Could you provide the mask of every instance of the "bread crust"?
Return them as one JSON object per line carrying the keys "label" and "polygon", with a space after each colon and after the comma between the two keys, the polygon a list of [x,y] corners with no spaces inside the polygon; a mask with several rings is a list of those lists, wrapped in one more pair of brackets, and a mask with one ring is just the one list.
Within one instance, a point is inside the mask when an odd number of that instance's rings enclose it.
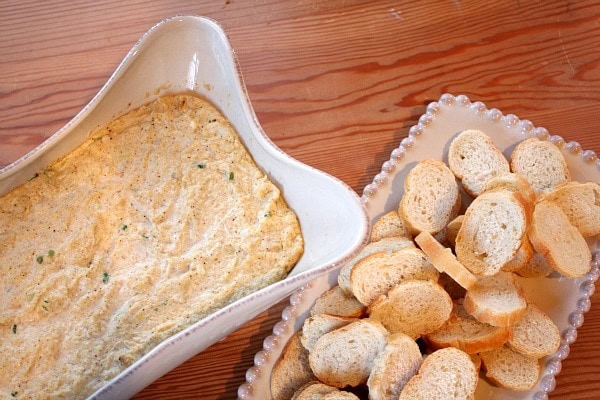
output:
{"label": "bread crust", "polygon": [[274,365],[270,383],[272,400],[289,400],[300,387],[308,382],[317,380],[309,365],[308,358],[308,352],[301,343],[302,332],[296,332],[289,340],[284,349],[282,354]]}
{"label": "bread crust", "polygon": [[[445,348],[436,351],[425,358],[417,374],[411,378],[400,395],[399,400],[452,400],[473,399],[478,380],[478,371],[472,359],[464,352],[455,348]],[[449,389],[450,387],[455,388],[457,392],[452,393]]]}
{"label": "bread crust", "polygon": [[417,373],[423,359],[417,343],[407,335],[400,333],[389,335],[387,346],[383,352],[379,353],[374,362],[367,384],[369,391],[369,400],[388,400],[397,398],[407,381]]}
{"label": "bread crust", "polygon": [[366,314],[366,307],[361,303],[351,294],[346,294],[339,286],[335,286],[320,295],[311,309],[310,312],[312,317],[319,314],[326,314],[339,317],[345,317],[360,318]]}
{"label": "bread crust", "polygon": [[442,245],[432,236],[426,232],[422,232],[415,239],[420,248],[428,257],[433,266],[440,272],[444,272],[447,274],[464,288],[469,289],[473,287],[477,281],[476,277],[456,259],[449,248],[446,248]]}
{"label": "bread crust", "polygon": [[364,247],[357,256],[356,256],[341,268],[338,277],[338,284],[344,293],[353,296],[350,284],[350,274],[355,264],[367,256],[379,252],[383,252],[390,253],[397,250],[408,247],[415,247],[412,239],[404,237],[385,237],[376,242],[371,242]]}
{"label": "bread crust", "polygon": [[[496,326],[510,326],[520,320],[525,313],[527,304],[522,287],[518,283],[513,273],[507,272],[500,272],[496,275],[480,279],[477,284],[470,290],[468,290],[463,303],[465,310],[476,319],[481,322]],[[498,305],[499,301],[493,299],[492,297],[502,297],[502,306]]]}
{"label": "bread crust", "polygon": [[[475,199],[466,211],[464,219],[457,236],[455,249],[458,260],[474,274],[482,276],[491,276],[500,271],[514,256],[520,248],[530,220],[531,208],[519,193],[505,190],[500,190],[489,192],[485,192]],[[513,229],[505,229],[508,222],[499,212],[510,215]],[[495,221],[488,218],[492,215],[498,215],[499,219]],[[505,207],[498,212],[500,206]]]}
{"label": "bread crust", "polygon": [[559,206],[563,211],[572,225],[576,227],[584,237],[591,237],[600,234],[600,185],[596,182],[564,182],[559,184],[550,192],[540,196],[540,201],[550,201]]}
{"label": "bread crust", "polygon": [[322,383],[339,388],[350,386],[354,387],[366,383],[371,370],[373,361],[377,355],[384,348],[389,334],[382,324],[371,319],[367,318],[358,320],[324,335],[318,339],[309,355],[309,363],[313,372]]}
{"label": "bread crust", "polygon": [[455,347],[469,354],[473,354],[502,347],[511,337],[512,333],[512,327],[495,327],[478,321],[467,313],[463,306],[461,301],[455,301],[453,307],[452,313],[450,317],[442,327],[434,332],[424,336],[425,342],[434,349],[438,349],[448,347]]}
{"label": "bread crust", "polygon": [[387,237],[404,237],[408,239],[413,239],[409,232],[404,221],[400,216],[396,210],[392,210],[379,218],[373,225],[371,232],[371,242],[376,242]]}
{"label": "bread crust", "polygon": [[419,248],[403,248],[392,253],[382,252],[372,254],[364,258],[355,264],[350,273],[350,286],[353,294],[364,306],[369,306],[375,298],[388,292],[391,288],[405,280],[416,279],[431,280],[438,281],[439,273],[430,263],[426,255]]}
{"label": "bread crust", "polygon": [[521,320],[514,325],[512,337],[508,341],[508,345],[515,351],[530,357],[539,358],[552,354],[558,350],[561,338],[559,329],[549,317],[535,304],[529,303],[525,314]]}
{"label": "bread crust", "polygon": [[561,208],[552,202],[546,201],[541,201],[536,204],[533,215],[533,220],[529,230],[529,236],[535,251],[541,254],[551,267],[562,275],[569,278],[576,278],[584,275],[591,270],[591,252],[585,240],[579,231],[571,224]]}
{"label": "bread crust", "polygon": [[539,379],[540,369],[539,361],[535,358],[526,356],[519,353],[515,352],[507,346],[503,346],[502,348],[480,353],[479,355],[482,361],[483,368],[485,372],[486,377],[497,386],[506,388],[517,391],[522,391],[531,390],[535,385]]}
{"label": "bread crust", "polygon": [[472,197],[476,197],[482,193],[486,183],[492,178],[497,175],[509,172],[509,164],[503,154],[495,145],[490,137],[483,132],[478,130],[465,130],[452,140],[449,147],[448,154],[448,164],[450,169],[459,180],[460,178],[464,191]]}
{"label": "bread crust", "polygon": [[[432,234],[440,232],[459,212],[461,204],[461,198],[458,186],[451,171],[441,160],[422,160],[409,172],[404,183],[404,194],[399,206],[398,213],[406,223],[406,227],[412,235],[416,235],[422,231],[426,231]],[[427,191],[423,190],[425,186]]]}
{"label": "bread crust", "polygon": [[[554,188],[557,184],[571,180],[571,175],[566,162],[560,150],[552,143],[548,141],[543,141],[536,137],[532,137],[523,141],[516,146],[511,155],[510,162],[511,171],[523,175],[529,182],[536,195]],[[542,166],[548,166],[542,171]]]}
{"label": "bread crust", "polygon": [[424,280],[410,280],[398,284],[385,295],[378,297],[368,309],[369,317],[380,322],[392,333],[402,332],[415,339],[432,332],[440,328],[449,318],[452,308],[452,300],[443,288],[435,282]]}

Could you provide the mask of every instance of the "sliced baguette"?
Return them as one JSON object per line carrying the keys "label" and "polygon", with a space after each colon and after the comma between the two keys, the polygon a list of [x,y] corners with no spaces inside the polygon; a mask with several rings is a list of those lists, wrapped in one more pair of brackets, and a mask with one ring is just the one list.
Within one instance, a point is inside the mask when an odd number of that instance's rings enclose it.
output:
{"label": "sliced baguette", "polygon": [[511,336],[512,331],[511,327],[497,327],[477,321],[474,317],[467,313],[463,306],[461,301],[455,301],[450,317],[442,327],[424,337],[425,341],[434,349],[449,347],[455,347],[469,354],[473,354],[502,347]]}
{"label": "sliced baguette", "polygon": [[376,298],[381,295],[385,294],[395,285],[405,280],[416,279],[426,279],[437,281],[439,274],[437,270],[432,266],[427,257],[422,251],[416,248],[405,248],[396,251],[390,254],[381,252],[373,254],[364,258],[355,264],[350,273],[350,286],[352,292],[359,302],[367,306]]}
{"label": "sliced baguette", "polygon": [[308,352],[301,343],[302,332],[296,332],[290,339],[284,348],[283,353],[274,365],[271,377],[271,395],[274,400],[289,400],[297,390],[305,384],[316,379],[310,367],[308,357]]}
{"label": "sliced baguette", "polygon": [[525,268],[532,258],[535,252],[531,243],[526,234],[522,239],[522,243],[518,250],[511,260],[503,266],[501,270],[510,272],[514,272]]}
{"label": "sliced baguette", "polygon": [[323,399],[325,395],[333,394],[340,391],[339,389],[322,383],[318,381],[311,381],[300,387],[294,394],[291,400],[316,400]]}
{"label": "sliced baguette", "polygon": [[513,335],[508,341],[508,345],[515,351],[530,357],[537,358],[541,358],[556,352],[560,344],[561,336],[558,328],[552,320],[535,304],[529,303],[525,315],[513,326]]}
{"label": "sliced baguette", "polygon": [[397,399],[404,386],[412,376],[414,376],[418,371],[423,359],[419,347],[415,341],[407,335],[400,333],[389,335],[387,344],[385,348],[375,359],[373,365],[367,384],[369,391],[369,400],[390,400]]}
{"label": "sliced baguette", "polygon": [[537,138],[530,138],[523,141],[516,146],[511,155],[510,166],[512,171],[525,177],[529,182],[532,188],[536,194],[551,190],[560,183],[570,181],[571,177],[567,164],[560,150],[552,143],[548,141],[543,141]]}
{"label": "sliced baguette", "polygon": [[387,237],[404,237],[411,240],[411,235],[406,227],[405,223],[396,210],[392,210],[379,218],[373,225],[371,233],[371,242],[376,242]]}
{"label": "sliced baguette", "polygon": [[432,236],[427,232],[421,232],[415,239],[422,251],[428,256],[431,263],[439,272],[443,272],[451,277],[465,289],[470,289],[476,283],[477,279],[473,274],[458,261],[450,249],[443,246]]}
{"label": "sliced baguette", "polygon": [[326,314],[341,317],[349,317],[358,318],[364,316],[366,313],[366,307],[361,303],[351,294],[346,293],[337,285],[322,294],[316,301],[310,311],[311,315]]}
{"label": "sliced baguette", "polygon": [[461,227],[464,219],[464,215],[459,215],[447,224],[446,228],[447,236],[446,240],[450,247],[454,248],[456,243],[456,238]]}
{"label": "sliced baguette", "polygon": [[375,358],[385,347],[389,333],[379,322],[367,318],[355,321],[348,325],[325,334],[318,339],[309,355],[309,363],[312,370],[320,381],[331,386],[342,388],[349,386],[355,387],[367,382]]}
{"label": "sliced baguette", "polygon": [[336,392],[334,392],[326,394],[320,399],[322,400],[359,400],[359,397],[354,394],[350,392],[339,390]]}
{"label": "sliced baguette", "polygon": [[581,182],[566,182],[556,186],[553,191],[542,196],[540,200],[552,202],[560,207],[567,217],[572,225],[576,227],[584,237],[588,237],[600,234],[600,184],[593,182],[579,183]]}
{"label": "sliced baguette", "polygon": [[540,372],[540,367],[538,359],[518,353],[506,346],[501,348],[479,353],[486,376],[490,381],[499,386],[517,391],[531,390],[538,381]]}
{"label": "sliced baguette", "polygon": [[445,273],[440,273],[440,278],[439,276],[438,282],[450,296],[454,300],[463,299],[466,294],[466,289],[459,284],[451,277]]}
{"label": "sliced baguette", "polygon": [[466,311],[476,319],[481,322],[496,326],[509,326],[519,321],[525,313],[527,304],[523,294],[523,290],[517,281],[513,273],[502,271],[493,276],[484,277],[480,278],[475,286],[466,293],[463,304]]}
{"label": "sliced baguette", "polygon": [[513,272],[522,277],[527,278],[536,278],[545,277],[552,273],[553,269],[548,263],[544,257],[544,256],[539,253],[535,252],[532,257],[527,264],[513,271]]}
{"label": "sliced baguette", "polygon": [[506,264],[512,259],[522,244],[523,237],[527,231],[529,210],[521,195],[517,192],[512,192],[505,190],[484,192],[473,201],[466,211],[463,222],[457,236],[455,250],[458,261],[470,270],[473,274],[487,276],[496,274]]}
{"label": "sliced baguette", "polygon": [[475,197],[480,195],[488,181],[495,176],[509,172],[509,164],[505,157],[495,145],[490,137],[483,132],[478,130],[465,130],[453,139],[449,147],[448,156],[448,162],[450,169],[461,182],[464,189],[470,196]]}
{"label": "sliced baguette", "polygon": [[536,199],[536,195],[527,179],[519,174],[510,172],[506,172],[490,178],[484,187],[484,191],[503,190],[515,191],[519,192],[528,203],[533,204]]}
{"label": "sliced baguette", "polygon": [[410,379],[400,394],[399,400],[464,400],[473,399],[478,380],[478,373],[474,363],[467,353],[451,347],[438,350],[425,358],[417,374]]}
{"label": "sliced baguette", "polygon": [[310,352],[317,341],[323,335],[357,320],[356,318],[346,318],[323,314],[317,314],[319,315],[312,316],[306,319],[302,327],[302,332],[301,341],[303,346]]}
{"label": "sliced baguette", "polygon": [[435,282],[424,280],[409,280],[398,284],[385,295],[378,297],[369,308],[369,314],[371,319],[381,322],[390,333],[404,333],[414,339],[432,332],[440,328],[449,318],[452,308],[452,300],[443,288]]}
{"label": "sliced baguette", "polygon": [[546,201],[536,203],[533,215],[533,220],[529,232],[529,237],[535,250],[543,256],[550,266],[564,276],[570,278],[576,278],[584,275],[591,270],[591,252],[583,236],[569,221],[567,217],[560,207],[553,202]]}
{"label": "sliced baguette", "polygon": [[422,231],[426,231],[432,234],[442,231],[449,221],[456,217],[460,208],[461,200],[459,189],[453,174],[442,161],[434,160],[425,160],[418,163],[408,174],[404,183],[404,194],[399,206],[399,215],[403,218],[410,233],[415,236]]}
{"label": "sliced baguette", "polygon": [[359,254],[342,267],[338,276],[338,284],[343,291],[348,294],[353,294],[350,285],[350,272],[356,263],[367,256],[379,252],[384,252],[391,253],[402,248],[415,247],[414,243],[411,239],[404,237],[389,237],[387,238],[383,238],[376,242],[371,242],[362,249]]}

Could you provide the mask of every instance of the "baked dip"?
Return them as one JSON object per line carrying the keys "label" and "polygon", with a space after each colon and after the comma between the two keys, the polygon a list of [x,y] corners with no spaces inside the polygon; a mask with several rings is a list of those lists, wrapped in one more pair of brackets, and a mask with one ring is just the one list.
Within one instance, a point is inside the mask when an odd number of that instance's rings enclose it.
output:
{"label": "baked dip", "polygon": [[86,398],[165,339],[233,301],[285,277],[303,253],[303,241],[297,217],[285,202],[279,190],[255,164],[230,124],[210,103],[191,95],[164,96],[117,119],[93,134],[83,145],[36,175],[33,179],[0,198],[0,398]]}

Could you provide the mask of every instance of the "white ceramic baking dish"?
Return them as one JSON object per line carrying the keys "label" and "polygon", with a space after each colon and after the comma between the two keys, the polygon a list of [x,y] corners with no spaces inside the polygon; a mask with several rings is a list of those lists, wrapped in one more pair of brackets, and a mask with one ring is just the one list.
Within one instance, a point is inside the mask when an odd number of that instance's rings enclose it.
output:
{"label": "white ceramic baking dish", "polygon": [[105,85],[86,107],[61,129],[28,154],[0,171],[0,195],[25,182],[50,163],[73,150],[86,140],[92,132],[118,116],[164,94],[186,92],[193,92],[209,100],[229,119],[257,164],[281,190],[287,202],[299,218],[305,242],[305,253],[287,278],[264,289],[245,297],[205,318],[160,344],[149,353],[90,397],[96,399],[117,399],[128,398],[170,370],[224,337],[301,286],[321,275],[330,272],[353,257],[367,241],[369,225],[368,217],[359,197],[353,190],[336,178],[296,161],[275,146],[261,128],[250,103],[234,52],[223,29],[214,21],[203,17],[183,16],[164,20],[149,30],[132,49]]}

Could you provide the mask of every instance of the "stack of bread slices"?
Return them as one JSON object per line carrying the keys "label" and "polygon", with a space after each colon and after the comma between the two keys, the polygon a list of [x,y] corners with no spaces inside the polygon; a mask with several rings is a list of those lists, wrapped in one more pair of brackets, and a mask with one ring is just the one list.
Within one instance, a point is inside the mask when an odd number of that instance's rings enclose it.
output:
{"label": "stack of bread slices", "polygon": [[[369,244],[350,262],[339,271],[338,284],[317,299],[302,329],[293,336],[274,368],[271,379],[272,396],[275,400],[326,399],[473,399],[480,375],[494,385],[517,391],[531,390],[540,378],[540,359],[555,352],[560,344],[560,331],[545,312],[524,295],[519,279],[547,277],[552,274],[572,278],[581,277],[591,269],[591,254],[585,238],[600,234],[600,184],[593,182],[573,182],[561,152],[552,143],[535,138],[527,139],[517,145],[508,160],[485,133],[477,130],[467,130],[458,134],[449,145],[448,164],[438,160],[422,160],[410,171],[404,183],[404,194],[397,209],[382,216],[374,223]],[[461,205],[461,188],[473,199],[468,206]]]}

